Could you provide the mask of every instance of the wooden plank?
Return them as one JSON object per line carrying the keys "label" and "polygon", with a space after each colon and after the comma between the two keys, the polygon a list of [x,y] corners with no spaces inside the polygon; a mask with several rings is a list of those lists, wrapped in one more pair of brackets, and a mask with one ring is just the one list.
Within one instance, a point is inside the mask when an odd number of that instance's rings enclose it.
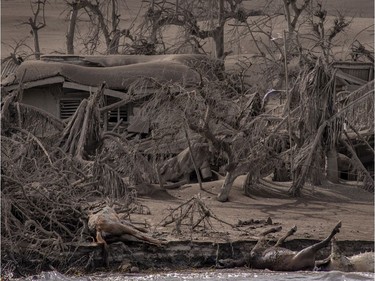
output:
{"label": "wooden plank", "polygon": [[370,69],[374,67],[372,63],[351,62],[350,62],[337,62],[333,64],[333,67],[340,69],[361,69],[366,70]]}
{"label": "wooden plank", "polygon": [[[72,82],[65,82],[63,85],[64,89],[65,88],[80,90],[90,92],[96,92],[98,89],[98,87],[90,86],[85,85]],[[104,89],[104,94],[108,96],[111,96],[123,99],[125,95],[128,95],[126,93],[109,89]]]}
{"label": "wooden plank", "polygon": [[344,71],[338,70],[336,73],[336,77],[338,77],[342,79],[345,79],[346,81],[360,85],[364,85],[368,83],[368,81],[363,80],[359,78],[353,76],[343,72]]}
{"label": "wooden plank", "polygon": [[[65,83],[64,81],[63,87],[66,88],[75,89],[90,92],[97,91],[98,87],[84,85],[82,84],[71,82],[66,81]],[[128,94],[124,92],[114,90],[110,89],[106,89],[105,88],[104,93],[106,95],[123,99],[128,96]],[[132,90],[137,94],[152,94],[157,93],[158,89],[151,88],[145,89],[143,88],[138,91],[136,90]],[[178,93],[181,89],[177,87],[170,87],[170,92],[174,93],[174,92]],[[186,90],[193,90],[190,88],[186,88]]]}
{"label": "wooden plank", "polygon": [[[56,77],[51,77],[35,81],[27,82],[24,83],[23,86],[24,89],[27,89],[41,86],[55,84],[62,83],[66,80],[61,76],[54,76]],[[18,88],[20,86],[17,84],[19,83],[4,87],[5,90],[10,91]]]}

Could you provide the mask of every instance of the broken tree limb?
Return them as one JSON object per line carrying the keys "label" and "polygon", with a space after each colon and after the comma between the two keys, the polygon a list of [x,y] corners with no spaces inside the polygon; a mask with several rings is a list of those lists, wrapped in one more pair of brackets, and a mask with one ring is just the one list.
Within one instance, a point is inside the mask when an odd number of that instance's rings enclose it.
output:
{"label": "broken tree limb", "polygon": [[99,104],[104,92],[105,82],[104,82],[95,94],[93,94],[88,100],[84,99],[67,125],[62,135],[60,143],[64,151],[69,153],[78,159],[79,161],[84,162],[87,160],[87,156],[91,155],[100,141],[100,119]]}
{"label": "broken tree limb", "polygon": [[119,150],[123,152],[133,159],[134,163],[134,167],[132,172],[137,174],[141,173],[142,177],[142,181],[147,183],[154,182],[157,177],[154,173],[154,170],[152,166],[143,154],[132,146],[129,142],[124,136],[114,132],[110,132],[106,131],[102,136],[103,141],[104,140],[108,139],[114,142]]}
{"label": "broken tree limb", "polygon": [[17,130],[27,135],[33,139],[39,146],[42,150],[45,155],[46,155],[49,162],[51,166],[55,169],[54,164],[53,164],[49,154],[44,146],[38,138],[29,132],[23,129],[19,128],[17,128]]}
{"label": "broken tree limb", "polygon": [[92,145],[93,142],[97,142],[99,139],[100,117],[99,110],[99,102],[103,95],[105,85],[105,81],[98,90],[93,96],[89,98],[82,126],[82,130],[78,142],[77,147],[76,158],[83,160],[85,151],[87,153],[87,146]]}
{"label": "broken tree limb", "polygon": [[[345,119],[345,122],[349,127],[358,137],[370,150],[371,151],[373,152],[371,153],[375,153],[374,149],[362,136],[354,127],[350,122],[349,123],[347,119]],[[345,135],[348,137],[347,133],[345,131]]]}
{"label": "broken tree limb", "polygon": [[235,228],[235,226],[217,217],[206,205],[200,197],[199,193],[198,195],[191,198],[177,207],[171,210],[169,214],[159,223],[159,225],[166,226],[170,224],[175,223],[176,225],[174,230],[178,233],[182,231],[181,227],[186,226],[192,232],[199,226],[206,228],[206,223],[213,229],[210,219],[214,219],[220,222],[228,225]]}
{"label": "broken tree limb", "polygon": [[21,187],[21,190],[24,197],[29,203],[30,205],[42,215],[46,218],[48,218],[54,223],[62,229],[72,238],[74,237],[74,235],[66,226],[62,224],[57,220],[51,216],[46,212],[40,208],[35,204],[31,201],[25,190],[24,186],[25,184],[14,179],[8,177],[4,175],[2,175],[3,178],[16,184]]}

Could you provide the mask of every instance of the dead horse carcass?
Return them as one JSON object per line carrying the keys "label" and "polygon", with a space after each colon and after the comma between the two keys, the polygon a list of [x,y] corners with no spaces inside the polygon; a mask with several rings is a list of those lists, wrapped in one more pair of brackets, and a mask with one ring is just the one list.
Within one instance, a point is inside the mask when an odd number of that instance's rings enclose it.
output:
{"label": "dead horse carcass", "polygon": [[145,234],[146,230],[138,228],[133,225],[129,223],[122,222],[113,208],[107,206],[94,213],[89,213],[88,227],[90,231],[96,231],[96,243],[103,245],[103,259],[106,265],[109,266],[108,255],[108,247],[107,243],[121,242],[136,241],[140,241],[159,246],[163,243],[159,240],[155,239]]}
{"label": "dead horse carcass", "polygon": [[279,232],[282,228],[281,226],[270,229],[262,233],[260,238],[258,239],[257,243],[251,251],[249,257],[237,261],[228,259],[219,261],[219,267],[231,267],[248,265],[249,267],[257,269],[267,269],[277,271],[288,271],[309,270],[313,270],[315,266],[316,253],[321,249],[329,245],[331,239],[340,231],[341,225],[340,221],[333,229],[329,236],[322,241],[306,248],[300,251],[293,251],[279,246],[285,241],[285,239],[295,233],[298,228],[295,226],[289,230],[287,234],[280,238],[274,246],[271,246],[266,239],[266,235],[272,233]]}
{"label": "dead horse carcass", "polygon": [[318,270],[329,271],[333,270],[347,272],[374,272],[374,252],[367,252],[354,255],[350,257],[346,257],[342,252],[338,246],[335,238],[333,238],[331,242],[331,254],[327,259],[316,262],[316,266]]}

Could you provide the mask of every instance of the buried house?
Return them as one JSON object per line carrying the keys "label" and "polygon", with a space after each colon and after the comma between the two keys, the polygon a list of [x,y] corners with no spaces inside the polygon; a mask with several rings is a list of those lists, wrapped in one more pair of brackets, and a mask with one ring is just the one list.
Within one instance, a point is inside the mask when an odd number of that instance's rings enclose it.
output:
{"label": "buried house", "polygon": [[[147,150],[150,146],[146,138],[142,140],[143,146],[138,143],[139,138],[149,135],[151,129],[149,120],[142,115],[141,107],[144,102],[158,92],[164,94],[165,91],[172,94],[182,89],[193,89],[200,85],[202,77],[215,80],[220,66],[216,61],[204,55],[167,55],[145,56],[117,55],[105,56],[44,55],[40,61],[23,61],[12,74],[5,75],[1,85],[3,95],[15,91],[23,93],[18,97],[23,104],[30,105],[42,110],[64,121],[70,121],[81,106],[81,102],[100,89],[103,90],[104,98],[100,108],[104,109],[101,114],[100,125],[106,131],[114,131],[130,139],[136,136],[137,148],[143,155],[148,156]],[[176,156],[177,162],[169,162],[165,164],[163,178],[170,179],[166,175],[173,174],[177,179],[182,176],[187,177],[194,169],[193,165],[190,160],[190,154],[186,152],[186,140],[173,145],[169,144],[159,153],[163,156]],[[207,169],[207,154],[200,152],[208,150],[206,145],[194,144],[193,154],[205,155],[205,157],[196,157],[198,166]],[[101,87],[105,82],[105,88]]]}
{"label": "buried house", "polygon": [[156,90],[152,88],[153,83],[146,83],[137,89],[137,93],[130,94],[130,89],[133,84],[142,79],[159,83],[178,83],[188,88],[198,85],[200,81],[200,76],[196,69],[206,68],[204,72],[208,74],[213,64],[207,56],[201,55],[172,55],[138,56],[124,55],[102,56],[49,55],[48,55],[43,55],[40,61],[26,61],[19,65],[13,74],[8,75],[2,82],[2,92],[10,92],[19,88],[21,83],[23,88],[22,102],[39,108],[63,120],[67,119],[72,116],[83,99],[89,97],[90,93],[97,91],[103,82],[107,84],[104,91],[105,99],[105,106],[111,105],[123,100],[119,106],[114,106],[104,117],[103,127],[107,130],[112,130],[115,126],[118,131],[126,130],[130,133],[136,133],[145,134],[149,133],[149,123],[136,115],[143,98],[146,98]]}
{"label": "buried house", "polygon": [[[360,162],[373,179],[374,173],[374,128],[373,109],[374,105],[373,102],[362,101],[356,111],[351,110],[343,120],[344,131],[343,138],[349,141],[351,148],[345,147],[341,142],[337,149],[337,159],[332,166],[330,159],[328,160],[327,177],[333,182],[338,182],[339,179],[346,180],[357,180],[362,177],[363,172],[359,172],[356,168]],[[363,94],[368,94],[373,97],[374,95],[374,67],[373,62],[345,61],[340,61],[333,64],[335,70],[335,100],[339,111],[347,107]]]}

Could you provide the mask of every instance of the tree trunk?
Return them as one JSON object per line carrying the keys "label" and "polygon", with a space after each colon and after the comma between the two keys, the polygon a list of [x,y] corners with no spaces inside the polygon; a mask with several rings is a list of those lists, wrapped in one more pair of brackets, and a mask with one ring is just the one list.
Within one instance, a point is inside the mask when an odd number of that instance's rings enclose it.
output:
{"label": "tree trunk", "polygon": [[213,38],[215,43],[216,58],[221,59],[224,57],[224,29],[223,27],[219,27],[215,30]]}
{"label": "tree trunk", "polygon": [[333,148],[327,152],[327,171],[326,169],[327,178],[330,182],[334,183],[338,183],[339,181],[338,163],[337,160],[337,152],[335,148]]}
{"label": "tree trunk", "polygon": [[218,195],[217,200],[221,202],[225,202],[228,201],[229,194],[233,184],[235,180],[238,176],[235,172],[236,171],[227,171],[224,182],[222,186]]}
{"label": "tree trunk", "polygon": [[108,53],[111,54],[118,54],[119,45],[120,41],[121,33],[119,30],[117,30],[113,32],[114,34],[112,37],[112,39],[108,48]]}
{"label": "tree trunk", "polygon": [[67,54],[74,54],[74,42],[75,28],[77,21],[78,14],[78,10],[76,6],[73,5],[70,18],[68,31],[66,36],[66,40]]}
{"label": "tree trunk", "polygon": [[38,60],[40,60],[40,55],[41,55],[40,51],[39,38],[38,34],[38,30],[37,28],[33,28],[32,30],[34,41],[35,54],[35,58]]}
{"label": "tree trunk", "polygon": [[220,59],[224,58],[224,28],[225,24],[224,11],[224,0],[219,0],[219,21],[218,26],[214,31],[213,38],[215,42],[216,53],[216,57]]}
{"label": "tree trunk", "polygon": [[112,29],[111,33],[112,35],[112,39],[110,43],[109,50],[109,54],[118,54],[118,51],[121,34],[120,30],[117,29],[119,21],[118,18],[116,11],[117,9],[117,2],[116,0],[112,0],[112,16],[111,14],[112,20]]}
{"label": "tree trunk", "polygon": [[325,162],[322,153],[322,149],[320,145],[316,150],[316,153],[315,158],[313,161],[313,163],[310,177],[311,179],[311,183],[316,186],[321,186],[322,184],[323,175],[324,167],[323,169]]}
{"label": "tree trunk", "polygon": [[243,190],[245,195],[250,197],[251,195],[251,190],[254,183],[254,181],[253,174],[250,172],[248,172],[246,176],[246,178],[243,186]]}

